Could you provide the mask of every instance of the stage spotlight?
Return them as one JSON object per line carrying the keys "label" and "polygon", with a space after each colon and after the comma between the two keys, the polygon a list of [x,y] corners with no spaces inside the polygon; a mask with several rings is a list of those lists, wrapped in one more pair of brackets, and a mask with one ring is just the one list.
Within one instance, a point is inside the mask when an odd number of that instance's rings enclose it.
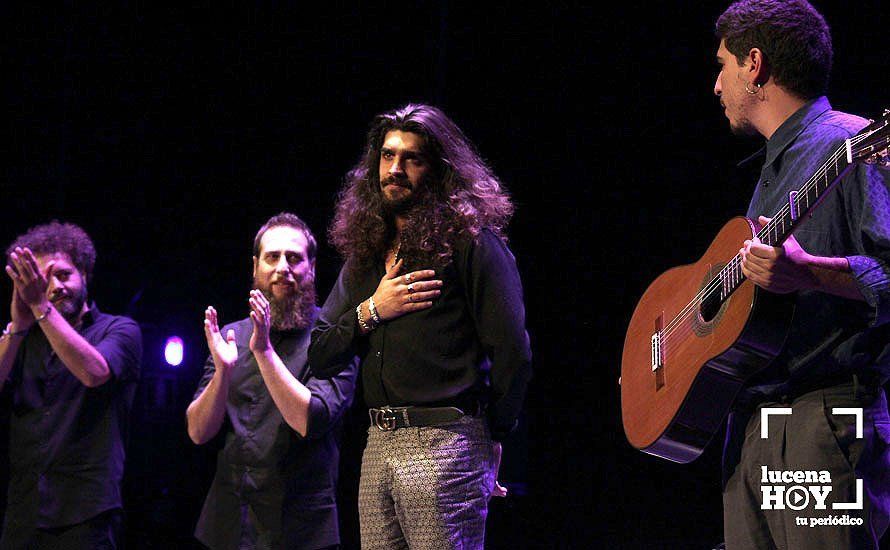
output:
{"label": "stage spotlight", "polygon": [[175,336],[167,338],[164,349],[164,356],[167,363],[171,366],[177,367],[182,363],[184,355],[184,342],[180,337]]}

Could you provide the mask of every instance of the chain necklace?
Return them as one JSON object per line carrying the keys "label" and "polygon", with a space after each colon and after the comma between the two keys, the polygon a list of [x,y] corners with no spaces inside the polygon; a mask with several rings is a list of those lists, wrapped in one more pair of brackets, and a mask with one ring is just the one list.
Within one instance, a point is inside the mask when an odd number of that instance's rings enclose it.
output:
{"label": "chain necklace", "polygon": [[399,251],[400,253],[401,242],[399,241],[393,252],[394,252],[393,261],[391,266],[390,266],[387,271],[393,268],[398,261]]}

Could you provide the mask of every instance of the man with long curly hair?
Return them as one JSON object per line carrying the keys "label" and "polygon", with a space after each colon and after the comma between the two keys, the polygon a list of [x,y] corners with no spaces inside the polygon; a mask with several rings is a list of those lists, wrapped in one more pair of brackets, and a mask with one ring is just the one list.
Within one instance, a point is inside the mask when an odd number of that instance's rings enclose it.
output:
{"label": "man with long curly hair", "polygon": [[521,284],[513,256],[504,242],[504,229],[514,210],[506,191],[463,133],[442,111],[429,105],[410,104],[374,118],[363,157],[346,179],[330,231],[331,241],[346,261],[313,330],[309,364],[317,376],[330,376],[347,367],[356,355],[361,360],[364,394],[372,420],[362,466],[359,495],[362,548],[482,548],[488,499],[506,492],[496,481],[502,440],[516,424],[531,373],[531,359]]}
{"label": "man with long curly hair", "polygon": [[94,244],[83,229],[73,224],[53,222],[32,228],[8,247],[6,272],[12,281],[11,320],[0,338],[0,388],[11,389],[13,404],[10,419],[10,476],[7,507],[0,546],[3,550],[55,548],[75,549],[116,548],[121,542],[122,503],[121,490],[129,416],[138,379],[142,344],[139,326],[129,318],[101,313],[87,298],[96,256]]}

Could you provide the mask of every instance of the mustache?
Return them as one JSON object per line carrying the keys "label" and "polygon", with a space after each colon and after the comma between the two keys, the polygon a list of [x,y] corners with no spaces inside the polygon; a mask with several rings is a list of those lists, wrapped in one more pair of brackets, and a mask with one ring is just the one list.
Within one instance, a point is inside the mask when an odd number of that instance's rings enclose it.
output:
{"label": "mustache", "polygon": [[384,186],[392,184],[410,189],[412,188],[410,181],[405,177],[398,177],[390,175],[381,180],[381,185]]}

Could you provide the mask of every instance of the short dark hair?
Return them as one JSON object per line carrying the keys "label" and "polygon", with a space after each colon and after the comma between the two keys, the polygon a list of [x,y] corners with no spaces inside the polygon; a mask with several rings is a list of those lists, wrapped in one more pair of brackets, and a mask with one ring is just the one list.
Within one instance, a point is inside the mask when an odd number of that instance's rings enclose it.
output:
{"label": "short dark hair", "polygon": [[316,239],[307,224],[294,214],[287,212],[281,212],[268,220],[259,230],[254,240],[253,249],[253,256],[258,257],[260,252],[260,248],[261,240],[266,231],[275,227],[282,226],[287,226],[302,231],[307,240],[307,253],[310,260],[314,260],[316,256],[317,246]]}
{"label": "short dark hair", "polygon": [[7,262],[9,262],[9,257],[16,247],[28,248],[36,255],[60,253],[66,254],[78,270],[88,281],[92,281],[92,274],[96,258],[96,252],[92,240],[82,228],[72,223],[64,223],[54,220],[49,223],[32,227],[25,233],[17,237],[13,243],[7,248],[6,253]]}
{"label": "short dark hair", "polygon": [[726,48],[735,55],[740,65],[744,63],[744,59],[752,48],[759,48],[768,62],[768,67],[777,84],[803,99],[810,99],[824,94],[827,90],[833,59],[832,41],[829,27],[822,15],[805,0],[742,0],[732,4],[718,19],[716,26],[716,35],[725,41]]}

